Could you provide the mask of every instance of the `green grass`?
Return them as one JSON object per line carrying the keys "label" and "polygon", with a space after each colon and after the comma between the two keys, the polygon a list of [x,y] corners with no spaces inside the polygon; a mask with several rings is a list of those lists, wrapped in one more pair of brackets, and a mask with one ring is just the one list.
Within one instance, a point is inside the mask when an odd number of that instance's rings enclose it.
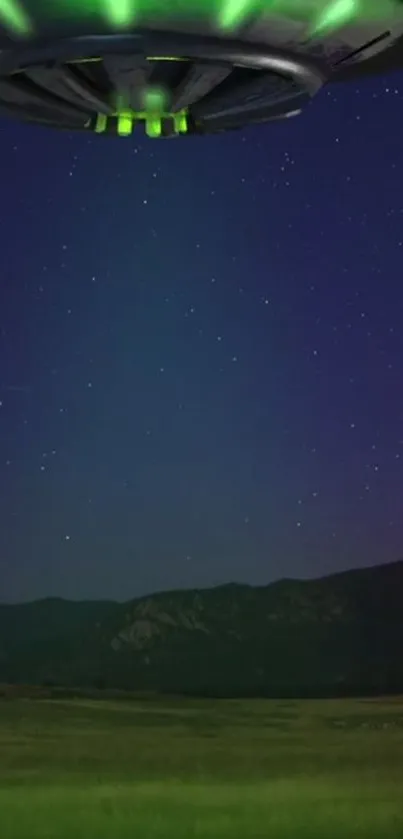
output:
{"label": "green grass", "polygon": [[217,839],[265,837],[315,839],[403,839],[403,702],[345,700],[292,702],[264,701],[194,701],[190,700],[108,701],[75,700],[57,701],[0,700],[0,839],[130,839],[204,837]]}

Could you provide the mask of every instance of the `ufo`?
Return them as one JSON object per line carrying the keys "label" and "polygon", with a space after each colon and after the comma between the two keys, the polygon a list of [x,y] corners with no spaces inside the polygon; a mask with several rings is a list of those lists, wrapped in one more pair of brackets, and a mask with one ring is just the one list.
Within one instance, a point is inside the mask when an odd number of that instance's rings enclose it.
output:
{"label": "ufo", "polygon": [[0,0],[0,117],[66,131],[127,138],[142,130],[150,138],[188,137],[220,133],[299,115],[328,84],[354,81],[371,75],[388,73],[403,68],[403,0],[51,0]]}

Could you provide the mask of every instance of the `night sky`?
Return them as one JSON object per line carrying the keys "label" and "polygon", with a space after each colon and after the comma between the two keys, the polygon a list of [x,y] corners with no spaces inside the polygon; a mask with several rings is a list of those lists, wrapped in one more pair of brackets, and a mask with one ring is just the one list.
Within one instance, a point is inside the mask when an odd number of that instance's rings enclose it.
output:
{"label": "night sky", "polygon": [[70,135],[1,121],[0,128],[1,173],[0,284],[0,600],[12,602],[48,596],[126,599],[163,589],[209,586],[234,581],[264,584],[284,576],[309,577],[400,558],[403,544],[403,77],[390,76],[326,89],[300,118],[215,137],[163,141]]}

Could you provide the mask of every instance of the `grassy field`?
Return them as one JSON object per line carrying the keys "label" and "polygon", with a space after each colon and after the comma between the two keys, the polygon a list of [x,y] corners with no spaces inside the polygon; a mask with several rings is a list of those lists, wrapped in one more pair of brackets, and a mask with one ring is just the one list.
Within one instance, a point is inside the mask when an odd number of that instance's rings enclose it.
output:
{"label": "grassy field", "polygon": [[148,839],[206,837],[213,839],[253,839],[267,836],[276,839],[403,839],[403,699],[281,702],[272,700],[240,701],[154,700],[150,701],[32,700],[0,700],[0,839]]}

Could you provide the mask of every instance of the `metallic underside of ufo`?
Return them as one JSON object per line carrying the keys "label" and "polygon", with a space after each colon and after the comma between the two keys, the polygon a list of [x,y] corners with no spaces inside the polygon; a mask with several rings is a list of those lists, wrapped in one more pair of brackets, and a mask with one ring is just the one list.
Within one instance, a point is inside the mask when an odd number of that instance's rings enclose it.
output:
{"label": "metallic underside of ufo", "polygon": [[367,75],[391,72],[403,67],[403,6],[395,0],[377,0],[375,13],[354,15],[354,0],[336,0],[331,4],[316,0],[305,6],[297,0],[247,3],[236,0],[226,4],[200,3],[198,9],[183,0],[174,14],[174,4],[149,0],[137,18],[129,0],[108,0],[109,14],[102,15],[102,7],[83,13],[62,14],[38,13],[38,1],[30,0],[37,17],[28,6],[11,6],[11,0],[0,0],[0,116],[70,131],[91,131],[101,135],[129,136],[140,125],[149,137],[173,137],[217,133],[299,114],[326,83],[350,81]]}

